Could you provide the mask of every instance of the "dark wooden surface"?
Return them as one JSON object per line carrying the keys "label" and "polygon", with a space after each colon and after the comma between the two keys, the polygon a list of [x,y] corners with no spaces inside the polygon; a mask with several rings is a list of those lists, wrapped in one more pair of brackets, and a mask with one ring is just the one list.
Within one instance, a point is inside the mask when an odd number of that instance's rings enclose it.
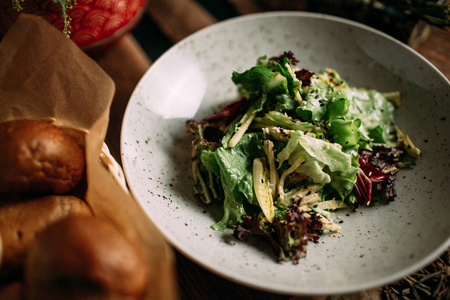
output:
{"label": "dark wooden surface", "polygon": [[[260,3],[265,1],[231,1],[221,0],[209,1],[179,0],[153,0],[148,3],[146,12],[133,32],[125,36],[114,46],[104,53],[94,58],[112,78],[116,85],[116,91],[111,110],[109,127],[106,141],[113,156],[120,162],[120,130],[124,112],[128,101],[137,83],[154,61],[171,46],[178,41],[192,33],[204,27],[225,19],[241,14],[267,10]],[[192,262],[176,251],[179,292],[181,299],[270,299],[327,299],[327,296],[319,297],[300,297],[294,298],[288,295],[279,295],[256,290],[235,283],[222,278],[206,270]],[[448,31],[437,29],[433,29],[430,35],[415,49],[438,68],[446,77],[450,79],[450,35]],[[364,291],[366,299],[374,299],[380,294],[376,291]],[[332,299],[344,299],[346,296],[339,296]],[[358,294],[355,299],[362,298],[364,294]]]}

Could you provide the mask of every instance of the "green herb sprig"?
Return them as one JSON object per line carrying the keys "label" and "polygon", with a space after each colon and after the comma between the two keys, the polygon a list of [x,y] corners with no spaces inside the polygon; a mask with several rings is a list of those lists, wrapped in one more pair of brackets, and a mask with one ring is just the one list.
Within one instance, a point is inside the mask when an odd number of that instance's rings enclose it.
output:
{"label": "green herb sprig", "polygon": [[[72,20],[70,16],[68,15],[67,11],[73,8],[76,4],[76,0],[53,0],[53,2],[59,5],[61,9],[60,17],[64,20],[64,26],[63,33],[66,37],[70,38],[71,31],[70,30],[71,27],[70,22]],[[24,2],[24,0],[12,0],[12,5],[15,10],[19,11],[19,12],[23,10],[22,5],[21,7],[21,2]]]}

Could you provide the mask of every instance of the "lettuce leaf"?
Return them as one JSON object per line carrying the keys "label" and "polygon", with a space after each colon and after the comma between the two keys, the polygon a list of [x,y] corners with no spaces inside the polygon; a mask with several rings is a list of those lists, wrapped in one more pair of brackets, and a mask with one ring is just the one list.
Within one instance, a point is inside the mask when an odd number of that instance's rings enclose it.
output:
{"label": "lettuce leaf", "polygon": [[239,73],[235,71],[232,74],[232,81],[241,88],[248,98],[250,98],[252,94],[255,94],[259,92],[268,93],[274,93],[279,94],[288,93],[287,83],[287,79],[278,72],[277,72],[265,67],[252,67],[252,68],[242,73]]}
{"label": "lettuce leaf", "polygon": [[219,177],[224,190],[224,200],[223,204],[224,210],[224,216],[219,222],[212,226],[213,229],[222,231],[228,226],[234,226],[241,218],[241,216],[246,214],[244,206],[244,202],[256,205],[258,205],[257,199],[254,197],[252,175],[251,171],[254,158],[264,156],[264,152],[262,148],[263,143],[258,138],[256,134],[246,134],[238,143],[235,147],[231,148],[220,147],[214,151],[203,151],[200,156],[201,161],[205,167]]}
{"label": "lettuce leaf", "polygon": [[339,144],[344,147],[352,147],[359,144],[360,140],[364,137],[359,129],[361,125],[361,119],[347,120],[338,119],[331,123],[329,131],[327,132],[330,137],[332,137],[332,141]]}
{"label": "lettuce leaf", "polygon": [[296,111],[297,114],[302,120],[316,123],[320,122],[326,113],[326,106],[330,100],[327,96],[330,90],[328,85],[323,83],[318,80],[312,80],[311,84],[306,94],[305,104],[297,108]]}
{"label": "lettuce leaf", "polygon": [[357,180],[356,175],[358,171],[358,167],[352,166],[346,170],[338,172],[330,172],[331,181],[330,185],[332,186],[334,190],[338,193],[341,198],[344,202],[348,196],[352,194],[354,186]]}
{"label": "lettuce leaf", "polygon": [[312,124],[307,122],[302,122],[298,120],[295,120],[288,116],[280,112],[276,111],[270,111],[262,117],[258,117],[254,120],[256,126],[274,126],[281,127],[285,129],[296,130],[307,131],[317,127]]}
{"label": "lettuce leaf", "polygon": [[305,162],[295,171],[309,177],[314,183],[325,184],[331,183],[332,187],[336,190],[343,200],[350,194],[356,181],[357,164],[355,167],[352,153],[346,153],[342,151],[342,146],[336,143],[332,143],[312,136],[306,135],[298,131],[291,134],[291,138],[283,149],[279,153],[277,157],[281,166],[286,160],[291,165],[301,157],[305,157]]}
{"label": "lettuce leaf", "polygon": [[278,61],[272,60],[268,60],[267,57],[263,57],[258,60],[257,66],[253,67],[248,70],[241,73],[235,72],[232,73],[232,80],[239,88],[241,94],[248,98],[254,98],[264,95],[268,98],[267,110],[288,111],[294,111],[301,99],[299,92],[301,87],[301,82],[296,77],[289,59],[285,57]]}
{"label": "lettuce leaf", "polygon": [[299,139],[299,143],[302,148],[313,158],[323,163],[328,166],[331,172],[335,172],[350,169],[352,160],[351,155],[347,154],[342,151],[342,147],[338,144],[329,142],[306,135],[302,135]]}
{"label": "lettuce leaf", "polygon": [[354,88],[350,88],[348,94],[351,100],[351,104],[349,108],[349,113],[356,118],[361,119],[361,131],[366,135],[373,139],[375,143],[387,143],[393,140],[390,137],[391,126],[394,120],[394,114],[395,106],[384,94],[374,90],[369,90]]}

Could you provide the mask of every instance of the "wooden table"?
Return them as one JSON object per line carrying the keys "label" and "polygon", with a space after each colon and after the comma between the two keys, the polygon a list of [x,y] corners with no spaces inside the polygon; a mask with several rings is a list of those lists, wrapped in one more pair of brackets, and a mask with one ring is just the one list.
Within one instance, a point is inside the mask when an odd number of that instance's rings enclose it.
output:
{"label": "wooden table", "polygon": [[[110,122],[106,141],[110,148],[112,154],[120,163],[120,132],[124,111],[131,94],[140,79],[151,65],[152,62],[177,41],[202,28],[221,20],[241,14],[259,11],[264,9],[257,5],[258,1],[202,1],[203,7],[199,2],[191,0],[154,0],[149,2],[148,8],[136,29],[131,33],[126,35],[113,47],[101,55],[94,58],[112,78],[116,85],[116,92],[111,109]],[[293,299],[292,297],[268,293],[248,288],[224,279],[202,268],[176,252],[180,299]],[[433,29],[427,40],[420,44],[416,50],[437,67],[446,77],[450,79],[450,33],[443,30]],[[365,291],[367,299],[376,299],[379,295],[379,291]],[[325,299],[328,297],[302,297],[294,299]],[[359,299],[363,296],[359,294],[355,299]],[[332,299],[345,299],[341,297]],[[239,2],[240,6],[235,6]]]}

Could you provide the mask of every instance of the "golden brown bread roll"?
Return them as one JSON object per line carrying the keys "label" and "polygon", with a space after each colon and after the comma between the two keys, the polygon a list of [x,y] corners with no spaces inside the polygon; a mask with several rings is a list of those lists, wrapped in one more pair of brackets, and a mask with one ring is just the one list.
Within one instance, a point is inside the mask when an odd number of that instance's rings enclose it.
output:
{"label": "golden brown bread roll", "polygon": [[113,299],[122,300],[132,300],[141,299],[147,287],[147,271],[145,262],[139,249],[122,235],[118,230],[105,221],[91,217],[81,216],[69,216],[49,226],[40,234],[30,250],[26,263],[25,275],[27,287],[27,296],[29,300],[40,299],[54,300],[58,299],[109,300]]}
{"label": "golden brown bread roll", "polygon": [[5,277],[10,277],[20,275],[26,254],[31,245],[34,241],[37,234],[50,224],[68,215],[75,214],[91,215],[92,213],[88,205],[81,199],[71,196],[61,196],[48,196],[15,202],[6,204],[0,207],[0,234],[2,239],[3,247],[2,263],[0,266],[0,280]]}
{"label": "golden brown bread roll", "polygon": [[84,173],[85,159],[83,151],[74,139],[59,128],[47,122],[23,119],[8,121],[0,123],[0,171],[0,193],[16,192],[23,193],[58,194],[65,193],[78,184]]}

